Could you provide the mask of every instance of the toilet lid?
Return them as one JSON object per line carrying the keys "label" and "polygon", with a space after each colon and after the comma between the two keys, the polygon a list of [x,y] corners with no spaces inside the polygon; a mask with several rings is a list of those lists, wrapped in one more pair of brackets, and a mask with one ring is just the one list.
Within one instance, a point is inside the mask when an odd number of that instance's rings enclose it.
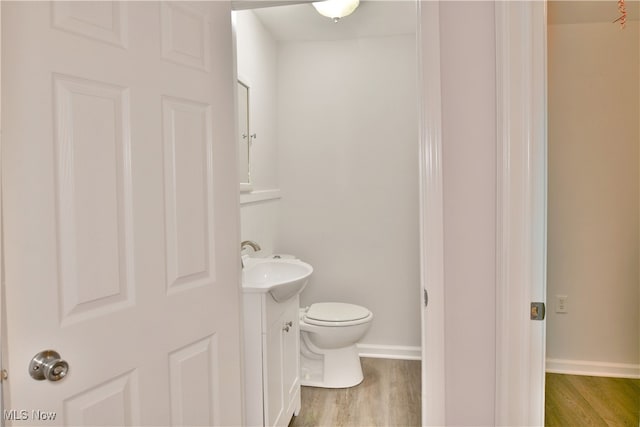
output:
{"label": "toilet lid", "polygon": [[344,303],[316,303],[311,305],[307,312],[305,314],[306,318],[327,322],[344,322],[358,320],[367,317],[370,313],[368,309],[357,305]]}

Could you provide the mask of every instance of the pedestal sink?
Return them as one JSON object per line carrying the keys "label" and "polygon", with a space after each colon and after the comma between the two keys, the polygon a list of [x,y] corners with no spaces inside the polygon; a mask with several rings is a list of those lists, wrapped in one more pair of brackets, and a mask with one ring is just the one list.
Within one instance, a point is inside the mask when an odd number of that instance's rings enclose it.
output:
{"label": "pedestal sink", "polygon": [[263,259],[251,258],[245,261],[245,266],[242,271],[242,287],[245,292],[269,292],[275,301],[282,302],[298,294],[304,289],[313,270],[312,266],[302,261],[295,259],[275,259],[265,258]]}

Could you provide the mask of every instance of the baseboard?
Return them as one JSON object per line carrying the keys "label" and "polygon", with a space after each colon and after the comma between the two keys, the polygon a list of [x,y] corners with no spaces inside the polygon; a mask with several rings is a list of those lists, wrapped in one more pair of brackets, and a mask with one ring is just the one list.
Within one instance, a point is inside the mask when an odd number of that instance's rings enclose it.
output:
{"label": "baseboard", "polygon": [[631,378],[636,379],[640,378],[640,364],[628,364],[574,360],[556,359],[546,358],[546,372],[551,373],[594,376],[625,378]]}
{"label": "baseboard", "polygon": [[243,205],[260,202],[276,200],[281,198],[281,193],[280,189],[270,189],[266,190],[257,190],[249,192],[243,192],[240,196],[240,204]]}
{"label": "baseboard", "polygon": [[357,344],[360,357],[395,359],[412,360],[421,360],[421,353],[422,355],[421,347],[405,346],[379,345],[365,344]]}

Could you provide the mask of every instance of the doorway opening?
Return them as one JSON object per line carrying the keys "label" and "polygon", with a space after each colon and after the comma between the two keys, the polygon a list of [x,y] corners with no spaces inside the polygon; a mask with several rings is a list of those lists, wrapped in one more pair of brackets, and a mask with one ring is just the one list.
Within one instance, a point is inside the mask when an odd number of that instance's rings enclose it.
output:
{"label": "doorway opening", "polygon": [[241,238],[261,243],[262,254],[291,254],[313,265],[315,270],[301,297],[301,306],[323,301],[341,301],[365,306],[375,314],[373,326],[358,346],[363,357],[418,360],[421,356],[421,326],[420,269],[419,126],[416,31],[417,15],[415,1],[403,2],[362,2],[357,12],[336,24],[320,16],[307,4],[235,12],[238,77],[250,90],[250,134],[255,133],[255,139],[249,147],[251,190],[241,194]]}

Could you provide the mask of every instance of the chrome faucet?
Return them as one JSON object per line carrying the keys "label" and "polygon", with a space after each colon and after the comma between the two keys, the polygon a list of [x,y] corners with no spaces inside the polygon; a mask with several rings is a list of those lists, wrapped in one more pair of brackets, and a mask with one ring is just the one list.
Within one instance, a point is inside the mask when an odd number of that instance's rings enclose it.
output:
{"label": "chrome faucet", "polygon": [[261,250],[261,247],[256,243],[252,241],[249,240],[241,242],[241,251],[245,249],[243,248],[250,247],[256,252]]}

